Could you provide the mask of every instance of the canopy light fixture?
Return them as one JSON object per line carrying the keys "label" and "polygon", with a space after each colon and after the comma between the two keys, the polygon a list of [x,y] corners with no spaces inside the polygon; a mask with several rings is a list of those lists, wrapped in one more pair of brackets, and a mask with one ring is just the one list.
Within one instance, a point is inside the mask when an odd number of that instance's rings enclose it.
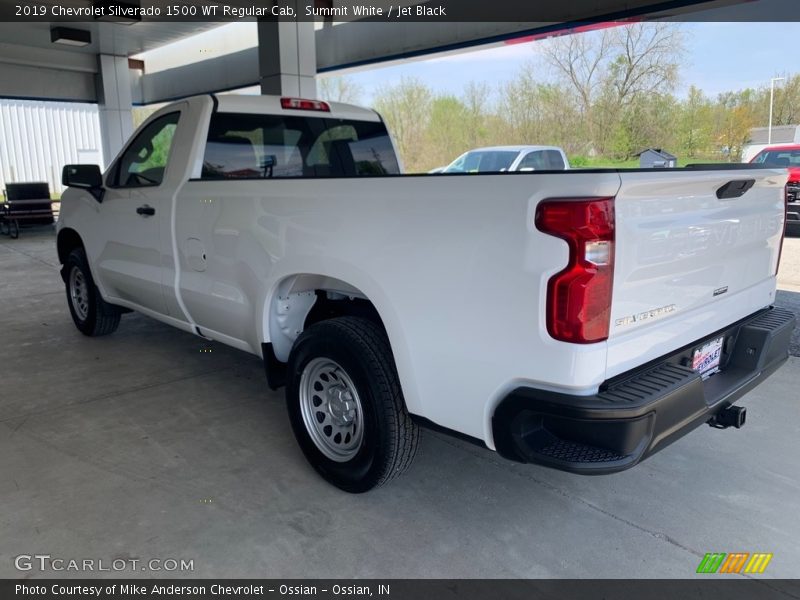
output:
{"label": "canopy light fixture", "polygon": [[83,30],[64,27],[55,27],[51,29],[51,42],[65,45],[82,47],[91,44],[91,32],[87,30]]}

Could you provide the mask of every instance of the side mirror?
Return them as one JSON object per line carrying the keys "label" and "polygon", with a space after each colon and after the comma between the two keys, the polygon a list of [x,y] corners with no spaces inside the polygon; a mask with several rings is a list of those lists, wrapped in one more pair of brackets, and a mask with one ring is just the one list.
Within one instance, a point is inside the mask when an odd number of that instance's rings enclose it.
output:
{"label": "side mirror", "polygon": [[62,172],[62,184],[67,187],[73,187],[89,190],[98,202],[102,202],[104,191],[101,172],[99,166],[95,165],[64,165]]}

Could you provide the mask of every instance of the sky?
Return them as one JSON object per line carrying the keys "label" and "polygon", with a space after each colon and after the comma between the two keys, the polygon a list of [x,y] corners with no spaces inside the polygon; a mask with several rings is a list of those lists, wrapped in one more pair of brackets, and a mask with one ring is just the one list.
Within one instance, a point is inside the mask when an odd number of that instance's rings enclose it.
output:
{"label": "sky", "polygon": [[[681,25],[686,37],[687,52],[681,71],[681,81],[676,94],[683,96],[692,84],[712,96],[724,91],[769,86],[771,78],[788,73],[800,72],[797,47],[800,36],[800,22],[772,23],[715,23],[688,23]],[[469,81],[485,82],[493,89],[514,78],[523,65],[537,58],[537,41],[463,53],[445,57],[434,57],[399,65],[347,73],[347,77],[357,83],[362,90],[361,103],[370,104],[376,90],[383,86],[397,84],[402,77],[416,77],[437,92],[459,95]]]}
{"label": "sky", "polygon": [[[683,97],[692,84],[712,97],[721,92],[769,86],[770,78],[800,71],[797,48],[800,37],[800,21],[776,23],[754,22],[727,22],[685,23],[680,25],[685,35],[686,51],[680,72],[681,80],[676,94]],[[384,86],[398,83],[402,77],[416,77],[436,92],[459,95],[469,81],[486,82],[493,91],[513,78],[527,62],[536,61],[541,42],[523,43],[508,43],[496,48],[468,51],[448,56],[434,55],[392,66],[373,65],[345,74],[361,88],[360,104],[370,105],[377,90]],[[188,56],[211,57],[237,51],[257,44],[257,29],[254,23],[232,23],[142,55],[150,72],[170,68],[186,62]],[[256,86],[244,93],[259,93]],[[546,80],[550,75],[543,71],[540,76]]]}

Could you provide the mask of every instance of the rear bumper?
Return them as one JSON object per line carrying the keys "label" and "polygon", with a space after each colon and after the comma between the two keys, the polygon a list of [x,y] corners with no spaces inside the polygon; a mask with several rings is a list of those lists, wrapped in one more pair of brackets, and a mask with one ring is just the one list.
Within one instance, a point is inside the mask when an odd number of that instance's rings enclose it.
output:
{"label": "rear bumper", "polygon": [[[761,382],[788,359],[788,346],[796,321],[792,312],[771,307],[642,367],[606,382],[594,396],[574,396],[529,388],[518,388],[508,395],[496,409],[492,423],[496,449],[501,455],[512,460],[535,463],[566,471],[584,474],[606,474],[629,468],[711,419]],[[690,366],[693,349],[720,336],[725,336],[720,372],[704,380]]]}

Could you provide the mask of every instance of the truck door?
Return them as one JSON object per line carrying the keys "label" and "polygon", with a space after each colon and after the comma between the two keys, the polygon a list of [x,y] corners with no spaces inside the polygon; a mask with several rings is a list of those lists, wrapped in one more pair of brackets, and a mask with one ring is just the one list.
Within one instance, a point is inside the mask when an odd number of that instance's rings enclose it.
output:
{"label": "truck door", "polygon": [[106,181],[107,190],[102,203],[98,205],[105,231],[99,233],[102,242],[98,259],[96,275],[108,297],[123,299],[140,307],[162,314],[166,313],[162,287],[163,272],[161,243],[162,231],[168,235],[172,192],[165,175],[169,165],[168,160],[181,112],[177,109],[155,119],[142,129],[126,148],[109,171]]}

